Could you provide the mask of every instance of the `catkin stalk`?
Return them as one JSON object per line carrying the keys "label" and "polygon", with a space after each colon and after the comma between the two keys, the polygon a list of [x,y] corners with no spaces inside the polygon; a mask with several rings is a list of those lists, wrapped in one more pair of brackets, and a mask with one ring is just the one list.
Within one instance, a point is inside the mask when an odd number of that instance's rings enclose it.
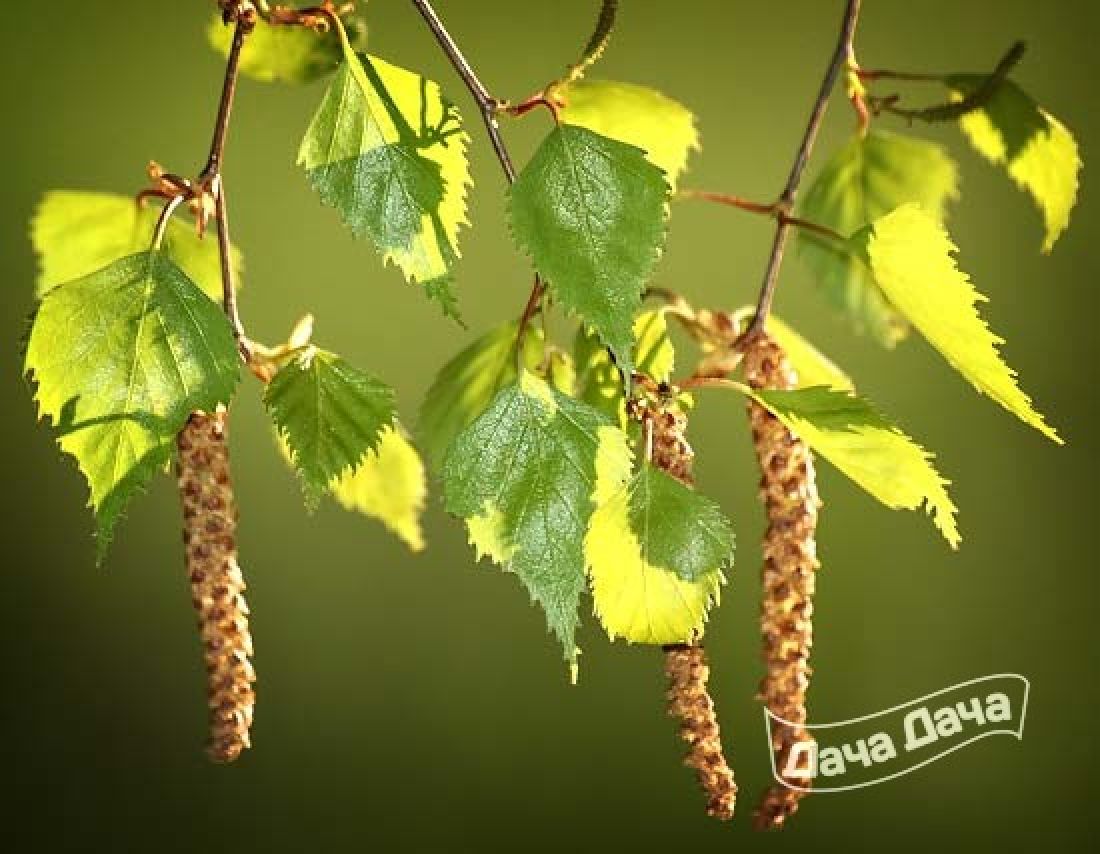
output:
{"label": "catkin stalk", "polygon": [[[690,644],[667,645],[663,647],[668,685],[668,714],[680,722],[680,737],[689,745],[684,764],[695,770],[702,790],[707,799],[706,813],[721,820],[730,820],[734,815],[737,787],[723,750],[714,704],[707,690],[709,668],[702,643],[698,641]],[[651,446],[651,460],[654,465],[689,486],[694,484],[692,468],[694,453],[686,439],[687,416],[674,404],[646,415]]]}
{"label": "catkin stalk", "polygon": [[236,531],[237,510],[230,474],[227,437],[228,415],[223,409],[213,414],[194,413],[178,436],[178,480],[183,510],[186,563],[202,642],[208,682],[209,732],[207,755],[215,762],[232,762],[250,745],[249,731],[253,720],[255,675],[250,660],[253,651],[248,622],[248,608],[243,595],[245,584],[237,559]]}
{"label": "catkin stalk", "polygon": [[[772,714],[795,725],[775,727],[771,738],[776,771],[783,776],[794,745],[812,738],[804,726],[806,719],[806,695],[811,671],[808,661],[812,644],[812,600],[818,564],[815,535],[819,505],[811,450],[764,408],[750,400],[748,408],[754,443],[762,474],[761,495],[766,507],[768,525],[763,542],[763,598],[761,616],[763,655],[767,671],[760,688],[761,698]],[[790,389],[797,385],[797,377],[780,346],[764,332],[750,333],[740,344],[746,381],[755,388]],[[796,811],[803,792],[775,784],[765,793],[754,815],[757,829],[779,828]],[[809,778],[788,778],[792,784],[805,787]]]}

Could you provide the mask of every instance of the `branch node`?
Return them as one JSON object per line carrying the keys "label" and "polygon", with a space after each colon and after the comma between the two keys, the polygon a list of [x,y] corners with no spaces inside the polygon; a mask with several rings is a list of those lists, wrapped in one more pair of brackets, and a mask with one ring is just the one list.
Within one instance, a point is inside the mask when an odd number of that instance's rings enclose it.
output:
{"label": "branch node", "polygon": [[[780,198],[779,206],[786,206],[785,213],[788,217],[793,208],[802,176],[809,159],[828,105],[828,101],[842,69],[853,61],[853,42],[860,11],[861,0],[848,0],[838,41],[820,88],[787,181]],[[763,330],[772,304],[791,224],[780,216],[778,222],[776,232],[757,304],[756,314],[750,326],[751,330],[758,331]]]}
{"label": "branch node", "polygon": [[[966,96],[948,102],[920,108],[904,108],[897,106],[900,96],[896,94],[870,98],[872,110],[876,115],[886,112],[912,122],[918,120],[930,123],[952,121],[986,105],[996,94],[1012,69],[1020,62],[1026,51],[1026,44],[1021,40],[1013,44],[979,86]],[[879,77],[892,77],[898,79],[912,79],[912,76],[880,71]],[[941,75],[935,79],[944,80],[947,76]]]}
{"label": "branch node", "polygon": [[227,25],[234,24],[245,27],[246,32],[250,32],[255,28],[258,18],[258,11],[252,0],[218,0],[218,5],[221,10],[223,22]]}

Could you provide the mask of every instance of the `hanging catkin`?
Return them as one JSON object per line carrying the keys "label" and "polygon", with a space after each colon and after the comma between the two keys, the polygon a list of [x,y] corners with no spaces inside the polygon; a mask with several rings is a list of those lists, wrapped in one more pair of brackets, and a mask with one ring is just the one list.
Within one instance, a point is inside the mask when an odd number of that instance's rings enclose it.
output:
{"label": "hanging catkin", "polygon": [[[722,820],[733,818],[737,789],[732,771],[726,761],[713,702],[707,690],[709,668],[702,643],[697,641],[690,644],[668,645],[664,647],[666,673],[669,685],[667,693],[669,715],[680,720],[680,737],[690,746],[684,763],[696,771],[700,786],[707,798],[707,814]],[[681,409],[673,403],[647,412],[644,419],[651,443],[651,461],[655,466],[689,486],[693,485],[692,465],[694,453],[686,439],[687,420]]]}
{"label": "hanging catkin", "polygon": [[[776,727],[771,735],[776,771],[783,774],[795,743],[812,739],[806,728],[806,692],[811,671],[808,662],[812,641],[812,600],[818,563],[815,536],[819,502],[811,451],[764,408],[750,401],[748,409],[753,438],[762,474],[761,491],[769,522],[763,541],[763,600],[761,614],[763,653],[767,671],[761,686],[761,697],[772,714],[795,725]],[[788,389],[796,387],[797,377],[780,346],[765,332],[749,333],[740,343],[746,380],[753,388]],[[776,784],[765,793],[754,815],[757,829],[779,828],[797,809],[802,792]],[[790,784],[805,787],[809,778],[790,778]]]}
{"label": "hanging catkin", "polygon": [[228,417],[223,409],[211,415],[194,413],[178,436],[178,479],[183,509],[186,562],[203,645],[208,682],[209,727],[208,755],[216,762],[232,762],[250,745],[249,731],[253,720],[255,675],[250,660],[252,644],[248,623],[248,609],[243,596],[245,585],[237,560],[236,534],[237,514],[229,467],[227,433]]}

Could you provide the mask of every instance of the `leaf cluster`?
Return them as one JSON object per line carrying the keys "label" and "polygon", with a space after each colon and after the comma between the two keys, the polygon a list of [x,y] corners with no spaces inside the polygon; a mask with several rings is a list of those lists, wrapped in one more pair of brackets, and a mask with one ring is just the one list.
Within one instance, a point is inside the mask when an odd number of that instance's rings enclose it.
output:
{"label": "leaf cluster", "polygon": [[[328,492],[342,505],[379,520],[416,551],[425,546],[419,519],[426,502],[429,465],[441,481],[444,506],[465,522],[474,549],[517,576],[572,663],[584,597],[610,637],[657,645],[698,639],[732,562],[735,533],[718,504],[654,466],[643,417],[697,405],[687,390],[717,385],[756,402],[878,501],[891,508],[926,509],[948,544],[958,546],[957,511],[930,454],[856,392],[852,378],[778,317],[767,324],[800,375],[799,387],[788,391],[751,390],[732,375],[675,377],[678,348],[669,326],[679,322],[708,356],[735,368],[737,339],[750,312],[736,311],[719,331],[680,298],[645,304],[666,243],[669,217],[699,135],[691,110],[650,87],[585,77],[607,46],[611,22],[605,19],[581,61],[532,101],[550,106],[554,124],[506,192],[510,233],[539,283],[530,311],[479,336],[443,367],[426,395],[413,433],[401,425],[394,389],[302,335],[274,348],[257,347],[267,407],[280,449],[297,472],[310,509]],[[26,349],[25,370],[35,383],[37,407],[88,481],[101,555],[128,501],[170,463],[175,437],[191,413],[228,407],[238,385],[241,346],[221,309],[222,273],[217,245],[176,219],[154,241],[157,213],[120,196],[59,190],[46,196],[32,221],[32,240],[40,260],[38,304]],[[296,152],[306,180],[348,229],[458,321],[457,275],[471,183],[463,116],[436,82],[366,50],[365,28],[355,16],[333,17],[325,33],[261,19],[241,53],[240,73],[265,83],[327,83]],[[1023,391],[977,307],[985,299],[957,264],[945,222],[960,197],[960,172],[945,146],[875,126],[864,127],[826,160],[795,214],[816,227],[800,232],[800,255],[828,300],[859,330],[891,348],[915,330],[973,387],[1054,441],[1062,441]],[[1080,157],[1070,132],[1009,78],[959,74],[942,78],[963,137],[1033,199],[1044,221],[1043,251],[1049,252],[1067,226],[1077,193]],[[558,342],[531,320],[558,311],[568,320],[569,336]],[[212,46],[227,53],[231,42],[219,18],[208,29]],[[234,248],[227,260],[238,282],[244,261]]]}

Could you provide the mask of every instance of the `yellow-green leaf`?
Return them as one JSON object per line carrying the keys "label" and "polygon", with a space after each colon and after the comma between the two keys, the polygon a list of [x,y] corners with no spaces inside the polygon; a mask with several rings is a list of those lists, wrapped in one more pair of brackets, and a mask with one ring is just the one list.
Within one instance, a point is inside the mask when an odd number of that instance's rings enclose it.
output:
{"label": "yellow-green leaf", "polygon": [[[957,196],[958,169],[941,145],[919,139],[874,129],[863,137],[854,137],[830,158],[808,191],[800,208],[800,216],[848,236],[905,203],[918,203],[942,221],[948,202]],[[884,346],[892,347],[909,333],[906,322],[883,296],[860,261],[837,242],[807,230],[799,230],[800,254],[830,301],[843,312],[858,331],[868,333]]]}
{"label": "yellow-green leaf", "polygon": [[458,258],[458,231],[466,222],[466,189],[470,182],[466,151],[468,139],[458,112],[433,81],[369,55],[357,54],[344,36],[344,62],[334,78],[301,143],[298,160],[324,203],[336,208],[355,236],[368,236],[387,262],[395,262],[408,280],[420,283],[430,297],[439,301],[445,313],[457,317],[457,306],[451,290],[452,268]]}
{"label": "yellow-green leaf", "polygon": [[629,455],[604,453],[597,458],[597,495],[600,505],[591,517],[585,540],[585,554],[596,613],[612,641],[620,636],[630,642],[653,644],[689,643],[702,635],[709,606],[717,603],[723,578],[722,567],[732,556],[733,534],[717,506],[646,463],[632,479]]}
{"label": "yellow-green leaf", "polygon": [[467,519],[468,542],[474,547],[476,559],[480,561],[484,557],[501,566],[507,566],[515,551],[515,547],[507,542],[505,530],[505,517],[498,507],[490,507],[480,514]]}
{"label": "yellow-green leaf", "polygon": [[1033,407],[1031,399],[1018,387],[1016,374],[1003,360],[997,348],[1004,340],[992,332],[977,311],[977,304],[987,299],[976,290],[966,274],[958,269],[952,255],[957,249],[940,223],[916,205],[906,205],[879,220],[853,237],[852,242],[867,260],[875,280],[890,301],[952,365],[979,391],[988,395],[1023,421],[1058,443],[1062,442],[1056,432]]}
{"label": "yellow-green leaf", "polygon": [[[422,551],[425,546],[421,522],[427,496],[427,477],[423,462],[401,426],[397,424],[383,428],[376,449],[367,455],[357,467],[344,473],[332,481],[328,491],[344,509],[360,513],[381,523],[415,552]],[[275,439],[285,463],[293,470],[297,469],[290,448],[276,430]]]}
{"label": "yellow-green leaf", "polygon": [[415,552],[423,550],[425,546],[421,523],[421,517],[426,503],[427,487],[425,467],[418,453],[400,428],[386,427],[382,434],[376,451],[368,455],[357,468],[341,476],[332,486],[332,494],[344,508],[359,512],[380,522]]}
{"label": "yellow-green leaf", "polygon": [[99,556],[101,560],[127,502],[169,463],[177,435],[194,410],[212,411],[230,401],[239,376],[239,352],[221,307],[206,297],[163,252],[147,251],[130,255],[88,275],[48,291],[37,308],[27,345],[24,370],[38,384],[35,395],[40,416],[53,422],[61,449],[75,458],[87,481],[96,518]]}
{"label": "yellow-green leaf", "polygon": [[[138,207],[133,197],[105,193],[59,190],[47,193],[38,206],[31,223],[31,240],[39,261],[39,274],[35,284],[38,297],[55,286],[92,274],[120,258],[149,249],[159,211],[155,206]],[[181,216],[170,220],[162,246],[163,253],[212,299],[221,300],[222,290],[218,242],[213,234],[200,241],[193,222]],[[234,247],[232,253],[236,285],[240,286],[243,263],[240,252]]]}
{"label": "yellow-green leaf", "polygon": [[[626,422],[624,390],[618,368],[613,364],[607,351],[594,331],[581,325],[574,346],[575,361],[579,369],[578,384],[583,400],[616,420],[625,430]],[[675,352],[668,333],[666,308],[640,312],[635,318],[633,324],[635,370],[659,383],[670,381],[674,367]]]}
{"label": "yellow-green leaf", "polygon": [[[1082,165],[1074,138],[1065,126],[1041,107],[1012,80],[1004,80],[987,103],[961,117],[958,123],[974,148],[993,164],[1003,165],[1017,186],[1031,195],[1043,216],[1045,227],[1043,251],[1048,253],[1069,223],[1071,211],[1076,201],[1079,171]],[[954,91],[954,97],[961,99],[982,84],[984,78],[979,75],[956,75],[948,79],[948,84]]]}
{"label": "yellow-green leaf", "polygon": [[335,354],[310,346],[283,365],[264,390],[264,403],[282,437],[286,440],[303,485],[307,506],[313,510],[336,479],[360,466],[369,453],[375,450],[384,430],[393,424],[395,415],[394,390],[373,376],[357,369]]}
{"label": "yellow-green leaf", "polygon": [[568,353],[556,348],[548,348],[544,358],[543,373],[545,378],[552,388],[568,396],[574,396],[577,382],[576,368],[572,356]]}
{"label": "yellow-green leaf", "polygon": [[635,146],[644,150],[648,159],[665,172],[670,186],[675,189],[678,178],[686,168],[691,151],[701,148],[693,114],[680,103],[651,88],[629,83],[598,80],[583,80],[562,87],[555,92],[565,101],[560,113],[562,121],[584,127],[601,134]]}
{"label": "yellow-green leaf", "polygon": [[949,482],[940,476],[933,465],[934,457],[882,416],[869,402],[851,393],[820,387],[790,391],[768,390],[751,390],[746,387],[742,390],[765,407],[794,434],[887,507],[915,510],[925,505],[939,531],[954,549],[961,540],[955,517],[957,510],[946,490]]}
{"label": "yellow-green leaf", "polygon": [[[334,71],[342,60],[342,48],[337,32],[318,33],[308,27],[267,24],[261,17],[243,44],[240,60],[240,73],[261,82],[308,83]],[[235,28],[224,23],[221,14],[215,13],[208,24],[207,37],[210,44],[221,56],[228,56]],[[349,19],[344,23],[356,32],[355,42],[361,45],[365,31],[356,21]]]}
{"label": "yellow-green leaf", "polygon": [[573,661],[577,655],[574,635],[579,619],[578,608],[585,585],[584,539],[597,491],[597,460],[608,453],[606,446],[617,447],[626,455],[627,437],[596,410],[557,391],[539,377],[524,371],[516,383],[501,390],[487,409],[452,441],[443,468],[443,495],[447,511],[473,523],[471,539],[480,553],[487,553],[514,572],[545,611],[548,623],[561,642],[566,659]]}
{"label": "yellow-green leaf", "polygon": [[[482,413],[501,389],[515,382],[517,375],[517,323],[509,322],[486,332],[443,366],[430,387],[421,406],[416,433],[434,470],[440,468],[448,448],[455,437]],[[543,338],[541,330],[529,330],[523,340],[523,367],[534,371],[544,355]]]}

